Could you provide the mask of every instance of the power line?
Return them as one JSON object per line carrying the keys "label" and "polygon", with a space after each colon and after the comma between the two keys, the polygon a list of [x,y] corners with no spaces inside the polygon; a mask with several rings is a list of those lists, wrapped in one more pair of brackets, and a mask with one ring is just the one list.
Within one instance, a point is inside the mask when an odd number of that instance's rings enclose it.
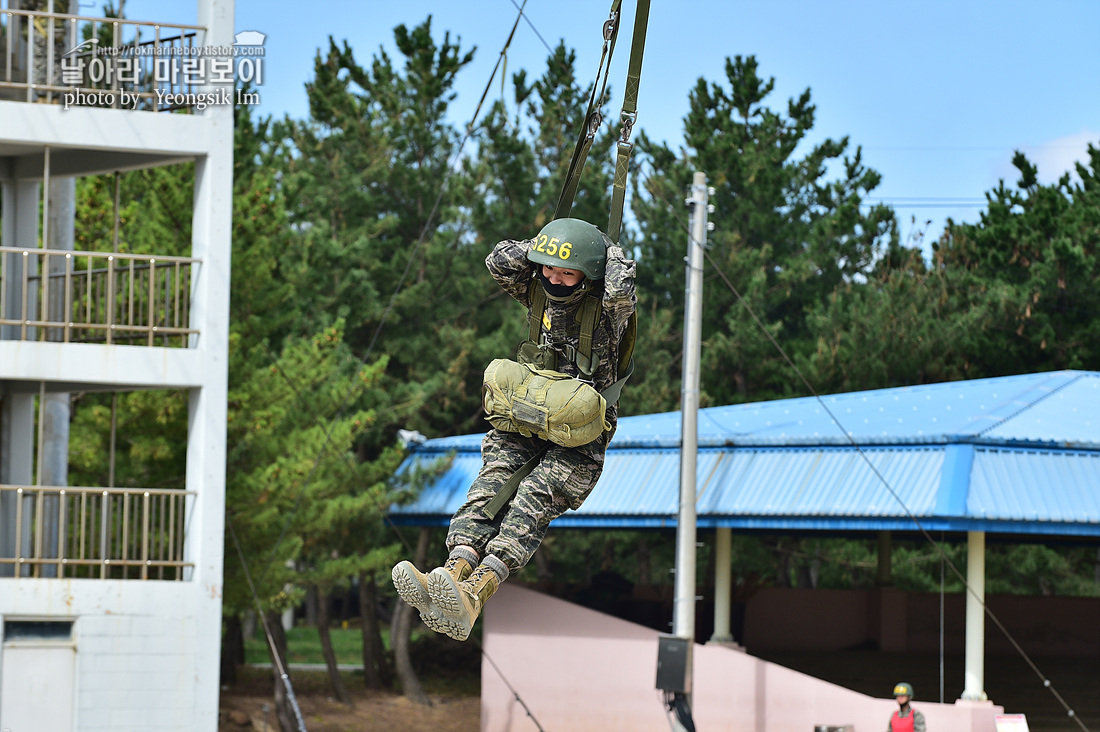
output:
{"label": "power line", "polygon": [[1035,150],[1081,150],[1086,149],[1081,145],[1041,144],[1024,144],[1011,146],[1007,145],[1002,146],[946,145],[913,146],[897,145],[869,145],[863,144],[859,146],[864,150],[893,151],[932,152],[941,151],[959,152],[964,151],[993,151],[1008,152],[1022,149]]}

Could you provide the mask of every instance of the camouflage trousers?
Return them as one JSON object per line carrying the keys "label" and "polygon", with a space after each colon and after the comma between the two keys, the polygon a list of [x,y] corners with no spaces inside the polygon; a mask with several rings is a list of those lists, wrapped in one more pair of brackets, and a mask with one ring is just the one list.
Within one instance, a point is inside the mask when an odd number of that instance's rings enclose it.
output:
{"label": "camouflage trousers", "polygon": [[467,500],[452,518],[446,544],[449,550],[460,545],[472,546],[482,556],[492,554],[505,563],[510,571],[517,571],[527,564],[542,541],[551,521],[569,509],[577,509],[592,491],[603,469],[605,445],[610,436],[604,435],[595,442],[579,448],[567,448],[551,443],[545,455],[528,476],[521,481],[512,500],[491,519],[486,516],[484,509],[504,483],[522,466],[548,443],[540,439],[492,429],[482,440],[483,466],[468,492]]}

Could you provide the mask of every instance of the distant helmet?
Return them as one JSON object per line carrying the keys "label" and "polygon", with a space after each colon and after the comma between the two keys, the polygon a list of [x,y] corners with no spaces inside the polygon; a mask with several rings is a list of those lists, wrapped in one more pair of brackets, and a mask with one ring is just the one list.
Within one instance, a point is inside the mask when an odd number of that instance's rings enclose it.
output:
{"label": "distant helmet", "polygon": [[537,235],[528,254],[528,260],[533,263],[581,271],[591,282],[603,279],[606,257],[606,248],[611,243],[609,238],[595,226],[580,219],[562,218],[549,222]]}
{"label": "distant helmet", "polygon": [[895,697],[903,695],[913,698],[913,688],[911,684],[904,682],[900,682],[894,686],[893,694]]}

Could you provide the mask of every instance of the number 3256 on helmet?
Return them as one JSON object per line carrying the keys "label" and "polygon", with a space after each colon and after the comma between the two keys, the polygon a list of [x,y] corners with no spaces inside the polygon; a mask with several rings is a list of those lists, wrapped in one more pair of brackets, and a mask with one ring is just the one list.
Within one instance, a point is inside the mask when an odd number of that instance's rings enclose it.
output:
{"label": "number 3256 on helmet", "polygon": [[591,281],[602,280],[604,273],[607,247],[610,243],[610,239],[594,225],[579,219],[563,218],[549,222],[537,235],[528,254],[528,260],[534,263],[580,271]]}

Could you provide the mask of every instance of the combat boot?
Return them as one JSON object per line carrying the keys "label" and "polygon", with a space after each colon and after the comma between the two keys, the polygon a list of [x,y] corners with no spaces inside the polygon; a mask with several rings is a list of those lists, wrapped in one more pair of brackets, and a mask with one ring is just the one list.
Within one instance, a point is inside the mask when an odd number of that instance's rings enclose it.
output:
{"label": "combat boot", "polygon": [[428,577],[428,587],[431,598],[440,613],[433,617],[438,627],[431,628],[445,634],[454,639],[462,641],[467,639],[486,602],[498,588],[501,580],[495,571],[485,564],[481,564],[465,581],[455,582],[450,576],[438,570],[434,570]]}
{"label": "combat boot", "polygon": [[[392,580],[400,598],[419,612],[422,621],[433,631],[444,633],[444,629],[438,625],[439,612],[432,601],[428,589],[428,575],[421,573],[410,561],[402,561],[394,567],[391,573]],[[458,583],[470,575],[473,569],[472,563],[464,556],[452,555],[443,567],[433,570],[433,572],[442,572]]]}
{"label": "combat boot", "polygon": [[420,613],[422,618],[426,615],[430,615],[434,608],[427,589],[427,575],[421,572],[409,561],[403,561],[394,566],[391,575],[394,586],[401,599]]}

